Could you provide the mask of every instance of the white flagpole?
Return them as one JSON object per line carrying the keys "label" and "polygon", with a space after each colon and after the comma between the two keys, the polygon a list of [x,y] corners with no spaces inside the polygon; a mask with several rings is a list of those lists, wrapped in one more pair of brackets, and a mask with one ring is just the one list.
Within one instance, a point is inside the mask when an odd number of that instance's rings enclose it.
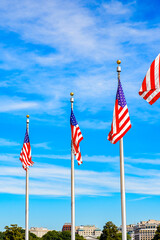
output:
{"label": "white flagpole", "polygon": [[[74,159],[73,144],[71,139],[71,240],[75,240],[75,192],[74,177]],[[70,100],[71,104],[71,108],[73,111],[73,105],[74,99],[73,97],[74,93],[70,93],[71,97]]]}
{"label": "white flagpole", "polygon": [[[125,185],[124,168],[124,161],[123,144],[123,138],[121,138],[120,141],[120,177],[121,193],[121,209],[122,225],[122,240],[127,240],[126,225],[126,209],[125,192]],[[122,62],[119,59],[117,62],[118,66],[117,67],[118,76],[118,80],[120,80],[120,76],[121,68],[119,64]]]}
{"label": "white flagpole", "polygon": [[[29,218],[29,194],[28,196],[29,192],[28,190],[29,188],[29,169],[27,166],[26,173],[26,201],[25,216],[25,240],[28,240],[29,238],[28,226]],[[28,135],[29,135],[29,115],[26,116],[27,118],[26,122]]]}

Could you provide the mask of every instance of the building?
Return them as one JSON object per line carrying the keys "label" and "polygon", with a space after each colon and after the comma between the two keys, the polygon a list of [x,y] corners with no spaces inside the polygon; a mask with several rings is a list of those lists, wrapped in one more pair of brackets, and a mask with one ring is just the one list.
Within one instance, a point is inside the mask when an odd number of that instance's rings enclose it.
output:
{"label": "building", "polygon": [[100,237],[100,236],[102,233],[101,229],[97,228],[96,227],[94,236],[96,237]]}
{"label": "building", "polygon": [[82,225],[81,226],[77,226],[76,229],[76,233],[80,235],[81,236],[85,237],[90,236],[98,237],[100,236],[102,232],[101,233],[101,229],[95,227],[95,225],[85,225],[87,226]]}
{"label": "building", "polygon": [[131,240],[135,240],[134,234],[134,230],[135,224],[131,224],[126,226],[128,235],[131,237]]}
{"label": "building", "polygon": [[137,224],[134,228],[134,239],[137,240],[152,240],[154,236],[157,229],[157,225],[158,226],[160,225],[160,221],[154,220],[150,220],[146,221],[142,221]]}
{"label": "building", "polygon": [[[126,226],[127,232],[130,235],[131,239],[132,240],[152,240],[154,236],[158,226],[160,225],[160,221],[154,220],[149,220],[147,221],[142,221],[136,224],[131,224]],[[122,230],[122,226],[120,226],[119,231],[121,232]]]}
{"label": "building", "polygon": [[65,223],[62,228],[62,231],[71,231],[71,223]]}
{"label": "building", "polygon": [[38,237],[42,237],[44,235],[49,231],[51,231],[46,228],[40,227],[42,228],[35,227],[31,227],[29,231],[30,232],[34,234]]}
{"label": "building", "polygon": [[[75,233],[79,234],[81,236],[88,237],[86,236],[91,236],[96,238],[100,236],[102,232],[101,233],[101,229],[95,227],[95,225],[85,225],[87,226],[82,225],[80,226],[76,226],[75,229]],[[65,223],[62,228],[62,231],[71,231],[71,223]]]}
{"label": "building", "polygon": [[[126,230],[128,234],[131,238],[131,240],[135,240],[134,237],[134,230],[135,224],[129,224],[131,225],[126,225]],[[121,232],[122,232],[122,226],[120,226],[118,230]]]}

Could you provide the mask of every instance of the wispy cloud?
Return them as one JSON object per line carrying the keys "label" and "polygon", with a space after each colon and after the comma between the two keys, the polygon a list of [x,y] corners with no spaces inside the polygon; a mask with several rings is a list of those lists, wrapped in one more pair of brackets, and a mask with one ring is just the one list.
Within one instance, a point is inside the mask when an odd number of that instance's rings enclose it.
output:
{"label": "wispy cloud", "polygon": [[97,120],[87,120],[83,121],[80,121],[79,123],[83,128],[92,129],[107,129],[111,126],[111,122],[105,122]]}
{"label": "wispy cloud", "polygon": [[52,148],[48,146],[48,142],[42,142],[44,143],[40,143],[32,144],[33,147],[38,148],[43,148],[49,150]]}
{"label": "wispy cloud", "polygon": [[[83,157],[84,161],[91,162],[108,163],[114,163],[119,161],[119,156],[114,156],[96,155],[91,156],[85,155]],[[150,158],[139,158],[125,157],[125,162],[127,163],[138,164],[142,163],[141,164],[160,165],[160,159]],[[44,154],[37,154],[33,156],[36,158],[42,158],[59,159],[70,160],[70,155],[62,155]]]}
{"label": "wispy cloud", "polygon": [[0,147],[3,146],[19,146],[20,144],[16,142],[12,141],[6,139],[0,138]]}
{"label": "wispy cloud", "polygon": [[37,158],[43,158],[56,159],[60,159],[69,160],[70,159],[70,155],[60,155],[46,154],[35,154],[34,157]]}
{"label": "wispy cloud", "polygon": [[[107,163],[115,163],[119,161],[119,157],[118,156],[114,157],[110,156],[97,155],[93,156],[84,155],[83,158],[84,161],[89,162]],[[70,160],[70,155],[61,155],[45,154],[36,154],[35,153],[34,158],[42,158],[55,159]]]}
{"label": "wispy cloud", "polygon": [[[34,195],[43,195],[66,196],[70,196],[70,168],[55,165],[43,164],[38,164],[30,169],[30,193]],[[120,191],[119,180],[119,174],[112,172],[100,172],[88,170],[75,170],[76,195],[82,195],[93,196],[95,195],[104,196],[119,192]],[[136,176],[132,176],[132,168],[129,175],[127,172],[126,179],[126,192],[129,193],[147,194],[152,195],[158,195],[160,192],[160,174],[150,175],[150,178],[148,175],[144,169],[140,171],[144,171],[143,178]],[[24,194],[24,187],[25,171],[20,167],[0,167],[0,192],[4,192],[18,194]]]}
{"label": "wispy cloud", "polygon": [[[30,168],[31,187],[30,192],[34,195],[43,195],[66,196],[70,196],[70,168],[51,164],[41,163],[37,159],[48,158],[46,157],[57,159],[70,159],[70,155],[35,155],[34,158],[37,158],[33,167]],[[84,156],[84,161],[88,162],[111,163],[112,165],[112,170],[104,171],[87,170],[75,169],[76,194],[79,195],[95,196],[94,195],[104,196],[119,192],[119,167],[117,169],[117,164],[119,165],[119,157],[91,156]],[[126,190],[127,193],[134,193],[143,194],[156,195],[160,193],[160,174],[158,169],[154,169],[150,168],[148,171],[144,168],[139,167],[127,163],[125,166]],[[7,162],[6,167],[5,165],[1,166],[0,171],[1,184],[0,185],[0,192],[4,192],[18,194],[24,194],[24,182],[21,178],[25,178],[25,172],[22,168],[18,159],[17,155],[12,154],[0,155],[0,161]],[[138,198],[136,201],[146,199],[144,198]],[[5,178],[6,182],[5,187],[3,184]],[[60,190],[65,188],[65,191]],[[12,164],[7,164],[10,162]]]}
{"label": "wispy cloud", "polygon": [[[123,58],[125,63],[124,78],[124,90],[125,88],[125,78],[127,81],[127,100],[132,101],[135,99],[132,113],[142,119],[151,117],[147,114],[142,114],[137,92],[140,85],[140,79],[144,75],[148,65],[152,59],[147,55],[146,48],[150,52],[152,48],[155,48],[155,44],[159,42],[160,32],[158,24],[151,26],[145,22],[132,20],[135,13],[135,1],[128,4],[113,0],[102,4],[96,5],[93,12],[84,3],[83,6],[80,2],[60,1],[30,1],[32,0],[20,2],[15,0],[11,3],[3,0],[0,7],[0,25],[2,30],[6,30],[14,35],[15,39],[23,45],[16,48],[11,43],[6,46],[4,42],[1,45],[1,61],[0,68],[8,70],[19,69],[19,74],[14,74],[7,80],[3,80],[3,86],[10,86],[14,85],[20,93],[25,94],[26,98],[17,100],[14,97],[6,102],[5,106],[1,108],[1,112],[28,109],[37,109],[39,113],[44,113],[55,115],[63,115],[65,111],[66,101],[71,89],[76,93],[79,103],[79,110],[83,111],[88,110],[93,114],[100,110],[105,109],[112,111],[110,103],[114,101],[116,86],[116,77],[114,73],[113,64],[118,56]],[[103,129],[105,125],[105,119],[101,122],[99,128]],[[95,122],[91,119],[89,125],[94,127]],[[30,94],[34,94],[34,101],[30,101]],[[139,48],[144,49],[142,56],[139,53]],[[135,69],[133,66],[138,60],[139,65]],[[33,44],[30,49],[26,43]],[[88,122],[84,122],[84,125],[89,126]],[[43,104],[39,99],[43,97]],[[44,8],[38,9],[42,4]],[[130,74],[134,69],[134,75]],[[41,71],[43,67],[45,71]],[[143,60],[145,56],[146,61]]]}
{"label": "wispy cloud", "polygon": [[160,165],[160,159],[158,158],[149,158],[151,159],[147,158],[135,158],[127,157],[124,159],[128,162],[136,164],[138,163],[147,164],[156,165]]}
{"label": "wispy cloud", "polygon": [[[54,165],[44,165],[46,164],[30,169],[30,176],[31,180],[30,189],[30,193],[34,195],[43,195],[66,196],[70,196],[70,169]],[[106,179],[111,175],[109,173],[105,173],[100,178],[100,173],[96,172],[86,171],[76,171],[76,186],[77,184],[76,191],[76,195],[90,195],[88,196],[97,195],[106,195],[111,194],[104,189],[104,184],[102,180],[104,176],[107,181],[109,186],[110,183],[115,177],[110,176],[110,179]],[[0,177],[1,181],[0,186],[0,192],[4,192],[18,194],[24,194],[24,180],[21,178],[25,177],[25,173],[23,169],[15,167],[2,167],[0,171]],[[95,177],[99,177],[99,179],[97,182]],[[3,184],[6,178],[6,183],[4,186]],[[79,181],[82,183],[79,185]],[[98,186],[100,183],[100,189]],[[86,180],[88,182],[86,185]],[[12,184],[9,183],[12,182]]]}
{"label": "wispy cloud", "polygon": [[13,164],[17,162],[19,157],[17,154],[7,154],[9,153],[2,154],[1,152],[0,157],[0,162],[2,162],[4,164],[8,165],[9,164],[10,166],[11,162]]}
{"label": "wispy cloud", "polygon": [[[132,12],[130,8],[131,6],[131,4],[123,4],[122,2],[114,0],[111,1],[107,3],[103,4],[103,6],[106,10],[106,12],[112,15],[117,15],[115,16],[121,15],[119,16],[124,15],[130,15]],[[132,2],[133,5],[136,2]]]}
{"label": "wispy cloud", "polygon": [[147,199],[152,197],[150,196],[146,197],[142,197],[134,199],[127,200],[130,201],[139,201]]}
{"label": "wispy cloud", "polygon": [[34,109],[38,107],[38,103],[33,101],[26,101],[21,99],[17,97],[11,97],[5,96],[1,96],[0,104],[1,104],[0,112],[10,112],[22,110],[27,109]]}

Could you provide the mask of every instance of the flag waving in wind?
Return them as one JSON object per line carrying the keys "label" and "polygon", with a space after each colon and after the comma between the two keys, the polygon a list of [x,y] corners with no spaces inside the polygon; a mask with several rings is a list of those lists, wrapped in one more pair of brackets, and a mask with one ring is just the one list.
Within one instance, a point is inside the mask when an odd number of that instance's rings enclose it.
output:
{"label": "flag waving in wind", "polygon": [[74,153],[78,162],[78,165],[82,164],[82,159],[80,149],[79,143],[83,140],[83,137],[80,129],[75,117],[72,108],[71,111],[70,121],[71,127],[71,135],[73,146]]}
{"label": "flag waving in wind", "polygon": [[20,155],[20,160],[22,163],[22,168],[23,166],[24,170],[28,170],[27,169],[28,166],[32,166],[34,162],[31,159],[31,148],[29,140],[28,132],[26,128],[26,131],[23,145]]}
{"label": "flag waving in wind", "polygon": [[119,78],[118,83],[118,87],[117,91],[115,104],[113,116],[113,120],[111,126],[111,130],[108,135],[108,140],[112,143],[114,144],[122,138],[128,131],[131,127],[131,124],[128,110],[125,98],[120,80]]}
{"label": "flag waving in wind", "polygon": [[149,69],[148,70],[146,75],[142,83],[142,85],[139,92],[139,95],[151,105],[155,102],[157,101],[160,96],[160,53],[152,63]]}

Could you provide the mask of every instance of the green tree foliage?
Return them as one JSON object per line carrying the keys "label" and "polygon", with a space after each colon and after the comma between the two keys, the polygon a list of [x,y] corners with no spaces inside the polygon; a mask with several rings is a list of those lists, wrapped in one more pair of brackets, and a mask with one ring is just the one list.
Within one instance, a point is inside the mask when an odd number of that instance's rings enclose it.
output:
{"label": "green tree foliage", "polygon": [[115,225],[110,221],[109,221],[104,225],[102,233],[100,237],[100,240],[111,240],[116,239],[114,240],[119,240],[118,231],[118,229],[116,225]]}
{"label": "green tree foliage", "polygon": [[61,232],[61,239],[66,240],[70,240],[71,238],[71,232],[69,231],[65,231]]}
{"label": "green tree foliage", "polygon": [[29,240],[39,240],[42,239],[38,237],[34,234],[29,232]]}
{"label": "green tree foliage", "polygon": [[24,239],[24,234],[21,227],[18,227],[17,224],[11,224],[10,227],[8,226],[5,227],[4,238],[6,240],[20,240]]}
{"label": "green tree foliage", "polygon": [[75,236],[75,240],[84,240],[84,237],[79,235],[80,234],[76,234]]}
{"label": "green tree foliage", "polygon": [[[118,230],[117,226],[110,221],[108,222],[107,222],[103,228],[102,235],[101,233],[100,240],[121,240],[122,238],[122,233],[118,232]],[[127,233],[127,240],[130,240],[130,237]]]}
{"label": "green tree foliage", "polygon": [[[24,240],[25,238],[25,230],[20,227],[19,228],[17,224],[11,224],[10,227],[6,226],[5,228],[5,232],[3,233],[2,234],[2,238],[1,236],[1,232],[0,235],[0,240]],[[29,232],[29,240],[38,240],[41,238],[39,238],[34,234]]]}
{"label": "green tree foliage", "polygon": [[[61,239],[64,240],[70,240],[71,238],[71,232],[69,231],[64,231],[60,233]],[[78,235],[80,234],[75,234],[75,240],[84,240],[83,236]]]}
{"label": "green tree foliage", "polygon": [[[122,238],[122,233],[118,233],[117,236],[118,234],[118,239],[121,240]],[[129,234],[127,234],[127,240],[131,240],[131,238]]]}
{"label": "green tree foliage", "polygon": [[[57,232],[59,231],[49,231],[49,232],[45,234],[42,238],[42,240],[70,240],[71,238],[71,232],[69,231]],[[83,236],[79,236],[77,233],[75,236],[75,240],[84,240]]]}
{"label": "green tree foliage", "polygon": [[160,240],[160,226],[158,226],[156,232],[155,231],[155,235],[153,239],[154,240]]}
{"label": "green tree foliage", "polygon": [[52,231],[47,232],[44,236],[43,234],[42,240],[62,240],[61,235],[60,237],[61,233],[59,232],[54,230]]}
{"label": "green tree foliage", "polygon": [[0,240],[4,240],[4,233],[2,232],[0,232]]}

